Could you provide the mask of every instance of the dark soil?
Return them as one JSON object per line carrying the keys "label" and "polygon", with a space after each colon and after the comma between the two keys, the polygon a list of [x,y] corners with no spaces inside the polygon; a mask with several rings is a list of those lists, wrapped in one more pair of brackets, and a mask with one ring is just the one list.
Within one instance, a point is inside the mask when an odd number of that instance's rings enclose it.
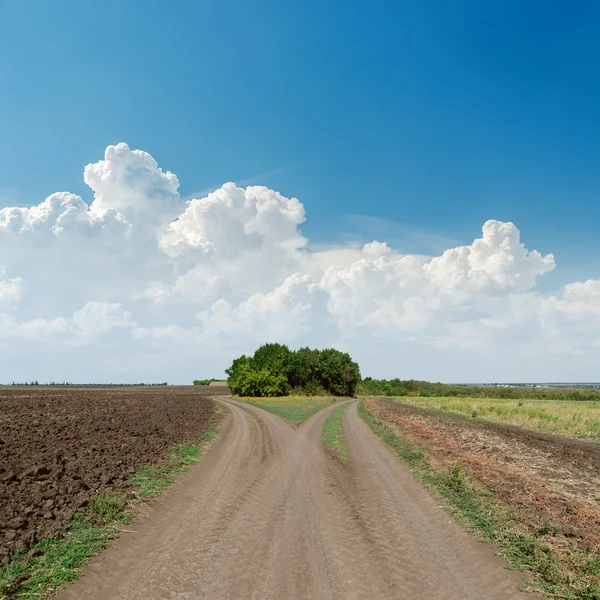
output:
{"label": "dark soil", "polygon": [[170,446],[198,441],[209,425],[214,407],[213,401],[206,396],[220,394],[216,388],[189,387],[126,388],[91,389],[87,388],[0,388],[0,565],[16,551],[25,550],[41,536],[52,537],[60,531],[77,510],[86,506],[91,495],[107,488],[122,489],[131,475],[142,465],[161,462]]}

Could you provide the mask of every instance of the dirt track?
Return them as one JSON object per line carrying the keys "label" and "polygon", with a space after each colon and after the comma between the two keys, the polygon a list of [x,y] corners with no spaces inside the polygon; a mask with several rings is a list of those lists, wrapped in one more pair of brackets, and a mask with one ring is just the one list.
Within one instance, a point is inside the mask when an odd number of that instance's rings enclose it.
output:
{"label": "dirt track", "polygon": [[61,599],[144,600],[248,599],[265,600],[376,599],[445,600],[526,598],[517,591],[521,580],[518,573],[505,570],[493,551],[461,530],[393,455],[376,439],[357,415],[355,404],[350,405],[343,416],[352,467],[344,469],[323,451],[320,440],[322,426],[333,406],[313,416],[296,429],[276,416],[253,406],[226,400],[231,412],[223,427],[223,436],[199,463],[133,526],[136,532],[125,534],[85,569],[83,577],[60,593]]}

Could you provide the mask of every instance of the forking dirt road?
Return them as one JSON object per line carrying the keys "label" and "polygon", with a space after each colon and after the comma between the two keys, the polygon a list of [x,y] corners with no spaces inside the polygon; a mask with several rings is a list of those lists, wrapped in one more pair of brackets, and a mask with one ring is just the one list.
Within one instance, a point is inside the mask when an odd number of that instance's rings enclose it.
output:
{"label": "forking dirt road", "polygon": [[344,427],[350,455],[350,468],[344,468],[328,455],[320,441],[322,426],[334,406],[322,410],[296,428],[275,415],[248,404],[219,398],[230,409],[220,437],[198,464],[177,482],[123,535],[84,569],[83,577],[60,592],[59,599],[130,600],[323,600],[327,599],[502,600],[535,598],[519,592],[520,574],[506,569],[491,547],[481,543],[460,528],[403,465],[369,430],[358,416],[354,402],[344,412]]}

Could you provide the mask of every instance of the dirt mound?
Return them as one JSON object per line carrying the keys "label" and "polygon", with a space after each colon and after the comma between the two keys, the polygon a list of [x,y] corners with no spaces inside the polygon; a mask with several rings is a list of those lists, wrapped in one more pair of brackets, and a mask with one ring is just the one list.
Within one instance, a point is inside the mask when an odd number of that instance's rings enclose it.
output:
{"label": "dirt mound", "polygon": [[121,488],[138,467],[162,460],[169,446],[197,441],[209,425],[215,404],[199,390],[192,387],[97,389],[57,388],[30,388],[0,388],[0,564],[14,551],[24,550],[42,535],[50,537],[56,534],[77,509],[84,507],[91,495],[106,487]]}

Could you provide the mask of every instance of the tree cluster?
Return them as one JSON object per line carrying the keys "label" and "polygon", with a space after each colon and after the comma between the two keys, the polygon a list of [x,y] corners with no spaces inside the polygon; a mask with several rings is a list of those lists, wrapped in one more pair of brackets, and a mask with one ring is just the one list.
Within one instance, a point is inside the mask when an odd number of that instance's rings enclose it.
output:
{"label": "tree cluster", "polygon": [[282,396],[292,393],[314,395],[354,396],[360,379],[359,367],[351,358],[349,354],[333,349],[313,350],[308,347],[293,351],[284,345],[272,343],[261,346],[251,357],[243,355],[234,360],[230,368],[226,369],[229,386],[235,394],[251,397]]}

